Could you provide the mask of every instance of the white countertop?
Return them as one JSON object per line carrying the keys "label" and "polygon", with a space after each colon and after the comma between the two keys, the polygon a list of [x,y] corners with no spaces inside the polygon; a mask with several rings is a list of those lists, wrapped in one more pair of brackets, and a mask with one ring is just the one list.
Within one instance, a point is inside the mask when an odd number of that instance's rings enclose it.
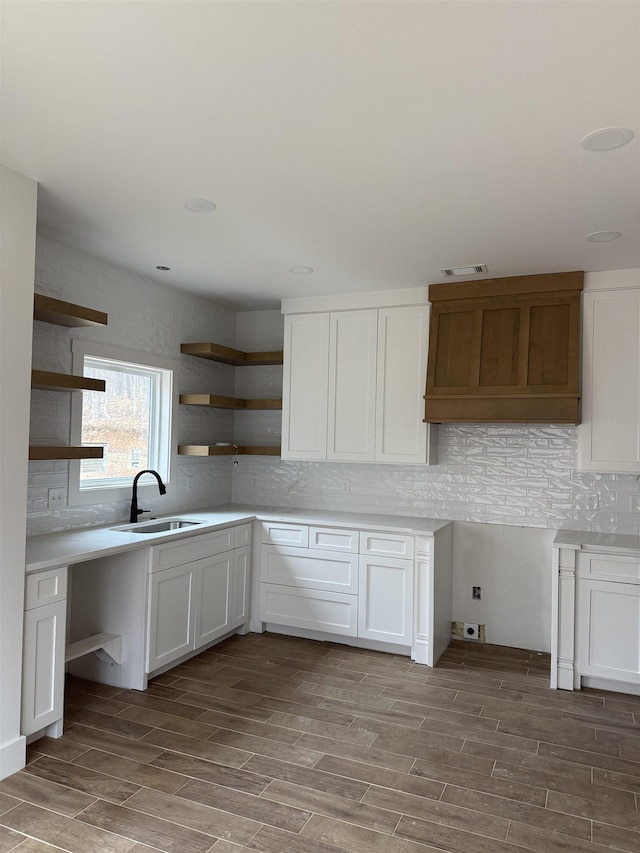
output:
{"label": "white countertop", "polygon": [[209,532],[221,527],[251,521],[255,519],[351,528],[378,529],[413,535],[430,535],[453,523],[449,521],[414,517],[378,515],[266,506],[226,505],[167,515],[167,519],[177,517],[201,522],[197,526],[172,531],[140,534],[113,529],[123,525],[77,529],[41,535],[26,539],[26,569],[27,573],[86,561],[167,541],[180,539]]}
{"label": "white countertop", "polygon": [[629,534],[603,533],[596,533],[568,530],[559,530],[554,540],[554,546],[584,550],[626,553],[636,556],[640,555],[640,536]]}

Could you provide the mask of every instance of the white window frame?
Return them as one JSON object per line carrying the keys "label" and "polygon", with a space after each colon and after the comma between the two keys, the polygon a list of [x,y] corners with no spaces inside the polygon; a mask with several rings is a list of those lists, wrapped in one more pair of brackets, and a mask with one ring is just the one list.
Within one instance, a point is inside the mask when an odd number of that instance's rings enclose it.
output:
{"label": "white window frame", "polygon": [[[162,381],[159,422],[152,425],[151,441],[156,440],[159,454],[159,463],[167,472],[163,479],[165,485],[170,484],[174,478],[176,455],[175,427],[177,423],[177,395],[179,362],[175,360],[77,339],[72,340],[72,370],[75,375],[83,375],[85,356],[140,366],[141,370],[154,368],[171,371]],[[133,478],[128,485],[104,485],[80,487],[81,460],[69,460],[69,506],[84,506],[93,504],[119,502],[131,499]],[[72,394],[70,436],[72,445],[81,443],[82,427],[82,394]],[[146,477],[138,483],[138,496],[148,498],[158,494],[158,486],[154,479]]]}

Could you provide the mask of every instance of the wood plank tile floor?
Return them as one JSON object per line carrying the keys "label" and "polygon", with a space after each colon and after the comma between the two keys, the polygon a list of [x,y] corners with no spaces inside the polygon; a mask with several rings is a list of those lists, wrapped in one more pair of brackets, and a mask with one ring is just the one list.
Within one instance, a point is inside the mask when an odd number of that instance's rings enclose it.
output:
{"label": "wood plank tile floor", "polygon": [[65,735],[58,740],[45,738],[30,745],[28,767],[0,783],[0,852],[164,853],[342,853],[523,853],[604,853],[607,849],[640,852],[640,697],[589,690],[573,693],[548,690],[549,656],[509,648],[453,642],[435,669],[413,664],[408,658],[272,634],[251,634],[226,641],[155,679],[144,693],[68,678]]}

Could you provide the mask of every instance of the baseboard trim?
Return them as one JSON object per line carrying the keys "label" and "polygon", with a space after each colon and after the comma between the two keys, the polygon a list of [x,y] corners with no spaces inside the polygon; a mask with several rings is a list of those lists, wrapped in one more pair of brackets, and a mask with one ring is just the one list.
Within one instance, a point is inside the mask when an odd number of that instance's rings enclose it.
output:
{"label": "baseboard trim", "polygon": [[26,738],[20,735],[17,739],[0,747],[0,780],[5,778],[22,769],[26,763]]}

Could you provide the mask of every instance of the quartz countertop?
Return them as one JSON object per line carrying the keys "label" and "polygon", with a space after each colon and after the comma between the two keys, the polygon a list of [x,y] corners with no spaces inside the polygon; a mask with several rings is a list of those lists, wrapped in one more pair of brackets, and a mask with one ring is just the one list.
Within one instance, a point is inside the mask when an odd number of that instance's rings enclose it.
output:
{"label": "quartz countertop", "polygon": [[281,507],[236,505],[231,504],[180,513],[173,513],[164,517],[198,521],[198,525],[177,530],[142,534],[118,530],[123,524],[62,531],[28,538],[26,546],[26,573],[77,563],[173,540],[181,539],[210,532],[227,525],[253,521],[254,519],[350,528],[378,529],[413,535],[430,535],[453,523],[449,521],[414,517],[355,513]]}
{"label": "quartz countertop", "polygon": [[627,553],[636,556],[640,555],[640,536],[631,534],[597,533],[569,530],[559,530],[554,540],[554,546],[594,551],[613,551]]}

